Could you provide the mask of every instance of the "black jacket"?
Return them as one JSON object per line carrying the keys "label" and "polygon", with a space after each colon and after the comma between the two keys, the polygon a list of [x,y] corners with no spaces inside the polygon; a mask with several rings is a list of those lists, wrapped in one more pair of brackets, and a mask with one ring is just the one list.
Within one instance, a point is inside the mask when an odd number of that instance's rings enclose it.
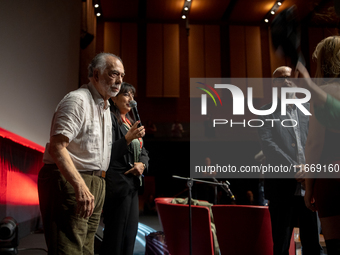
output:
{"label": "black jacket", "polygon": [[[131,174],[125,175],[123,174],[129,170],[134,163],[134,157],[132,145],[127,145],[125,138],[127,132],[124,125],[119,125],[116,118],[111,111],[112,127],[112,144],[111,159],[108,170],[106,174],[106,196],[125,196],[130,193],[134,190],[140,188],[140,182],[139,178]],[[147,150],[143,146],[139,162],[146,164],[146,170],[143,172],[145,173],[148,167],[148,163],[149,159]]]}

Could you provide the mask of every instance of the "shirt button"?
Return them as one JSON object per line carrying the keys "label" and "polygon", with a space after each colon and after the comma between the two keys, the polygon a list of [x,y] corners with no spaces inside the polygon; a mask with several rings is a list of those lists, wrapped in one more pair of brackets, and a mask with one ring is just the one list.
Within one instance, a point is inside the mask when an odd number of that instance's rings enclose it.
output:
{"label": "shirt button", "polygon": [[291,147],[295,147],[295,143],[290,144],[293,146]]}

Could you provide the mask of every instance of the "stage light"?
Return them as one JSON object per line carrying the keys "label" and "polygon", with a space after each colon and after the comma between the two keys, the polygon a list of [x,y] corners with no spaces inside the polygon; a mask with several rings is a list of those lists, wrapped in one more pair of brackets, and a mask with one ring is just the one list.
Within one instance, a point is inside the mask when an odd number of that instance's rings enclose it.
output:
{"label": "stage light", "polygon": [[282,2],[285,0],[279,0],[281,1],[276,1],[272,7],[267,13],[263,19],[265,23],[270,23],[268,22],[272,19],[273,15],[275,15],[282,4]]}
{"label": "stage light", "polygon": [[17,251],[18,243],[18,224],[14,218],[10,217],[5,217],[0,223],[0,254],[9,255],[14,255],[18,254],[18,249]]}
{"label": "stage light", "polygon": [[95,4],[94,7],[97,8],[99,7],[99,4]]}
{"label": "stage light", "polygon": [[[156,230],[142,223],[138,223],[138,233],[136,237],[136,240],[141,243],[141,245],[145,247],[145,237],[151,233],[152,232],[156,232]],[[140,238],[138,235],[138,234],[141,236]]]}
{"label": "stage light", "polygon": [[182,19],[185,20],[185,18],[188,25],[189,16],[190,8],[191,8],[192,0],[185,0],[184,3],[181,15]]}

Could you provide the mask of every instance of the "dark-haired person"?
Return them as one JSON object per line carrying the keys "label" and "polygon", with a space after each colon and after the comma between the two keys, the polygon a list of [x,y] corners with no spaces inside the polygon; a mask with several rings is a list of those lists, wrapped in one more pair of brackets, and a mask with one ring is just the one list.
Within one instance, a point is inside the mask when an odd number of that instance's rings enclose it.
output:
{"label": "dark-haired person", "polygon": [[144,126],[137,128],[138,122],[135,122],[129,115],[131,108],[129,102],[134,99],[135,89],[132,85],[123,82],[118,96],[112,98],[111,110],[112,120],[112,155],[109,168],[106,174],[106,195],[103,214],[105,227],[103,240],[100,255],[132,255],[138,228],[139,207],[138,200],[138,190],[141,184],[142,179],[142,175],[148,166],[149,157],[147,152],[144,147],[142,138],[145,134]]}
{"label": "dark-haired person", "polygon": [[111,149],[112,126],[108,99],[118,94],[124,75],[124,68],[120,58],[110,53],[100,53],[93,59],[88,68],[89,83],[66,95],[58,105],[53,117],[50,135],[50,140],[47,144],[43,159],[45,164],[38,174],[38,185],[39,199],[46,241],[49,255],[64,254],[94,254],[94,237],[99,223],[105,195],[105,181],[101,177],[102,171],[106,171],[109,164]]}

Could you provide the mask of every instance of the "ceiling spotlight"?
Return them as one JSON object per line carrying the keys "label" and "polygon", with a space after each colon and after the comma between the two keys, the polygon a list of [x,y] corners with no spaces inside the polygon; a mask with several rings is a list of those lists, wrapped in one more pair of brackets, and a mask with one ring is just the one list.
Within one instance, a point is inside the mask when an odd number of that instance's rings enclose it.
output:
{"label": "ceiling spotlight", "polygon": [[281,2],[277,2],[278,6],[281,6],[283,4]]}
{"label": "ceiling spotlight", "polygon": [[267,23],[270,21],[267,19],[263,20]]}
{"label": "ceiling spotlight", "polygon": [[100,13],[95,14],[99,17],[100,15],[101,17],[101,13]]}
{"label": "ceiling spotlight", "polygon": [[188,7],[184,7],[184,10],[187,11],[190,9]]}
{"label": "ceiling spotlight", "polygon": [[191,2],[191,0],[186,0],[189,2]]}
{"label": "ceiling spotlight", "polygon": [[97,8],[99,7],[99,4],[95,4],[94,7]]}
{"label": "ceiling spotlight", "polygon": [[186,19],[186,15],[182,15],[182,19]]}
{"label": "ceiling spotlight", "polygon": [[273,15],[276,13],[273,11],[269,12]]}

